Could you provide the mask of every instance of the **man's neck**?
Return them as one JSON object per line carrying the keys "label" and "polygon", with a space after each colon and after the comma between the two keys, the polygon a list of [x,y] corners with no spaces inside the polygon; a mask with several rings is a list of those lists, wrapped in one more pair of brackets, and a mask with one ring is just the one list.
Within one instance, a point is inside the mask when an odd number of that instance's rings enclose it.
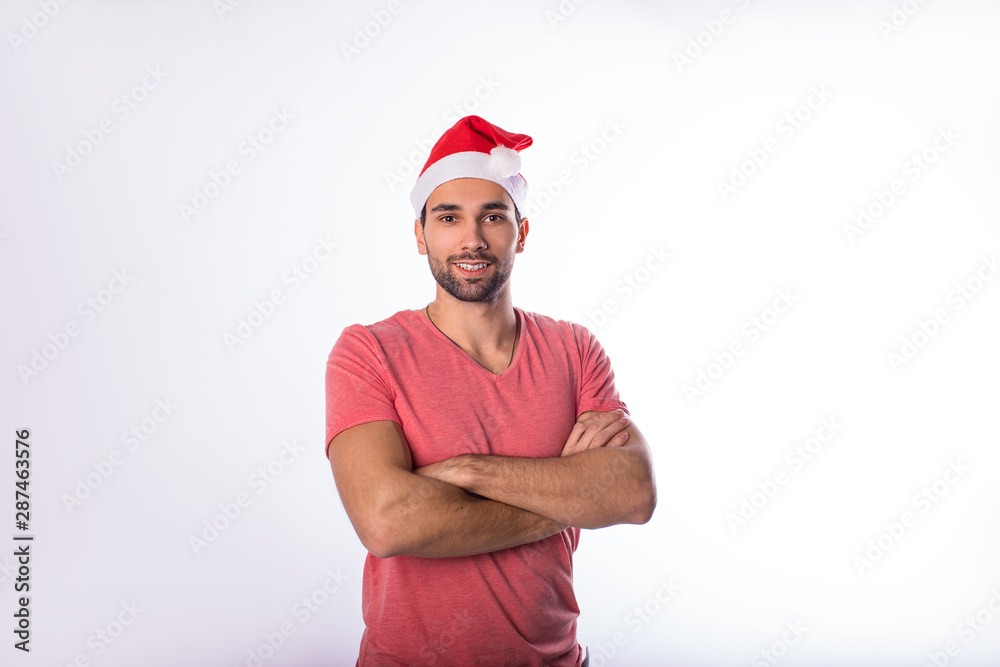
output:
{"label": "man's neck", "polygon": [[490,302],[463,302],[446,293],[439,293],[436,298],[428,307],[427,312],[433,324],[458,345],[468,351],[487,353],[511,349],[516,333],[516,317],[509,292]]}

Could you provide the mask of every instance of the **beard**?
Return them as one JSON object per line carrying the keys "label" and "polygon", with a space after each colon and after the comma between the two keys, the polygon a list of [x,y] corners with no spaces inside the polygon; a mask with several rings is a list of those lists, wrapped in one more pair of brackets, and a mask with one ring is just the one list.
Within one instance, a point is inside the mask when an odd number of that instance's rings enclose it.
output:
{"label": "beard", "polygon": [[[505,264],[498,264],[495,257],[485,254],[473,260],[461,257],[456,257],[445,262],[439,260],[428,250],[428,260],[432,274],[439,285],[456,299],[466,302],[482,302],[492,300],[508,282],[513,266],[513,257]],[[452,265],[456,261],[475,263],[479,261],[491,263],[483,277],[469,278],[460,275]]]}

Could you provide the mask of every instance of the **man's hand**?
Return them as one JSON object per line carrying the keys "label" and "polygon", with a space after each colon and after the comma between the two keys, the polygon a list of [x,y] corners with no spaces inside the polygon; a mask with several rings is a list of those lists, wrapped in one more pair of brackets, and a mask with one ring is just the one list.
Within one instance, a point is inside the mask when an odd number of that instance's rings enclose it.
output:
{"label": "man's hand", "polygon": [[593,529],[621,523],[643,524],[649,521],[656,504],[656,491],[649,448],[643,436],[622,410],[586,411],[578,419],[559,456],[538,458],[472,454],[462,454],[412,471],[416,476],[431,479],[457,487],[473,499],[488,499],[548,518],[554,525],[544,526],[546,536],[566,526]]}
{"label": "man's hand", "polygon": [[[588,450],[609,446],[624,446],[628,441],[628,434],[625,430],[630,421],[621,408],[609,411],[584,413],[577,420],[568,439],[562,449],[560,456],[566,456]],[[469,480],[467,474],[472,455],[459,455],[433,464],[414,469],[415,474],[445,482],[464,488],[468,488]]]}
{"label": "man's hand", "polygon": [[591,449],[601,448],[607,446],[621,446],[628,442],[628,434],[625,430],[630,422],[622,409],[616,409],[602,412],[585,413],[578,418],[569,437],[559,456],[566,456]]}

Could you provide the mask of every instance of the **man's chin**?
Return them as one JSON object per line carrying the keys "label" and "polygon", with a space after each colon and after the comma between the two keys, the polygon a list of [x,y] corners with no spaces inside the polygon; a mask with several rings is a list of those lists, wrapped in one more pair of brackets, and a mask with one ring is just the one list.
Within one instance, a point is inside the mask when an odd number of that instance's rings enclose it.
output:
{"label": "man's chin", "polygon": [[464,278],[451,275],[446,279],[437,281],[439,285],[449,294],[456,299],[465,302],[485,302],[494,299],[501,290],[492,280],[484,283],[481,278],[475,283],[466,282]]}
{"label": "man's chin", "polygon": [[461,301],[465,302],[474,303],[488,301],[491,297],[482,292],[473,293],[461,292],[458,293],[450,292],[452,296]]}

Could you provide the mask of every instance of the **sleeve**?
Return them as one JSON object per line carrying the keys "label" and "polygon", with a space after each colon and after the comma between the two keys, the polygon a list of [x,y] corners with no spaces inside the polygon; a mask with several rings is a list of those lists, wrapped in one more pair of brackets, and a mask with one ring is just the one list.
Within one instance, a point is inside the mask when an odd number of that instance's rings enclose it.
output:
{"label": "sleeve", "polygon": [[329,444],[334,437],[347,428],[372,421],[389,420],[402,424],[395,407],[395,393],[388,381],[381,348],[373,335],[362,325],[352,325],[345,328],[333,347],[328,359],[325,382],[326,392],[326,454],[329,459]]}
{"label": "sleeve", "polygon": [[577,400],[577,417],[585,411],[605,411],[619,408],[629,413],[627,406],[620,398],[615,385],[614,373],[607,355],[596,337],[584,326],[572,323],[577,345],[580,355],[582,372],[579,377]]}

